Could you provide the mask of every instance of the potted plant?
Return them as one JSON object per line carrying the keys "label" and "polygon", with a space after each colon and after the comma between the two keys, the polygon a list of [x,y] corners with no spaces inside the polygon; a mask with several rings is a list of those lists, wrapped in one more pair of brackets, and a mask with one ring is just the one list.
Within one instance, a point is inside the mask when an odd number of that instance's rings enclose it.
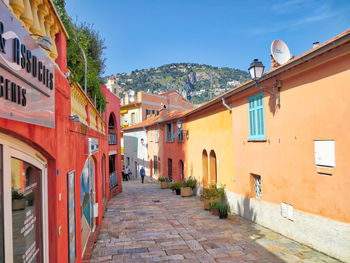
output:
{"label": "potted plant", "polygon": [[19,192],[17,189],[13,188],[12,189],[12,210],[21,210],[25,209],[25,201],[26,201],[24,197],[23,193]]}
{"label": "potted plant", "polygon": [[161,190],[162,189],[167,189],[168,187],[169,179],[167,177],[161,176],[158,178],[158,180],[160,183]]}
{"label": "potted plant", "polygon": [[218,202],[220,201],[216,200],[214,201],[209,202],[209,209],[212,213],[213,215],[218,216],[219,214],[219,213],[216,207]]}
{"label": "potted plant", "polygon": [[181,187],[182,183],[180,182],[174,182],[171,187],[172,190],[176,192],[176,195],[180,195],[181,191]]}
{"label": "potted plant", "polygon": [[185,179],[182,183],[181,192],[181,196],[184,197],[188,197],[193,195],[193,190],[196,186],[197,181],[196,180],[196,179],[189,178],[187,181]]}
{"label": "potted plant", "polygon": [[203,201],[204,209],[206,210],[210,210],[209,203],[218,200],[223,200],[225,197],[225,192],[224,187],[221,187],[217,188],[216,184],[212,184],[209,188],[204,188],[202,193],[201,196],[201,200]]}
{"label": "potted plant", "polygon": [[219,218],[222,219],[226,219],[228,216],[229,211],[230,213],[230,206],[226,203],[222,201],[218,201],[214,204],[219,214]]}

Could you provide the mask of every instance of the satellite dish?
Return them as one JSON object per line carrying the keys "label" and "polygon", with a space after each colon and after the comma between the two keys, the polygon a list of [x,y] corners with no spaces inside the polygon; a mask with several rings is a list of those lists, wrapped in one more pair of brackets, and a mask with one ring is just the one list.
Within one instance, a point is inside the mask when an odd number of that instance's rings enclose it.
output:
{"label": "satellite dish", "polygon": [[130,97],[129,100],[130,102],[134,102],[135,101],[134,97]]}
{"label": "satellite dish", "polygon": [[285,63],[291,58],[291,54],[287,45],[281,40],[274,40],[271,45],[271,53],[276,62],[281,65]]}

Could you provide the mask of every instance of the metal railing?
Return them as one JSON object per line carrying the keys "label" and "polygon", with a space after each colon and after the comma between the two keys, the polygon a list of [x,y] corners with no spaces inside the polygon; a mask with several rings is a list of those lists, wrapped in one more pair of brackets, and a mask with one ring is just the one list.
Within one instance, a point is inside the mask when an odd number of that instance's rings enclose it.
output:
{"label": "metal railing", "polygon": [[117,143],[117,138],[116,133],[109,133],[109,145],[116,145]]}
{"label": "metal railing", "polygon": [[111,189],[116,186],[117,186],[117,172],[115,171],[111,173],[110,173],[109,177],[109,181],[110,189]]}

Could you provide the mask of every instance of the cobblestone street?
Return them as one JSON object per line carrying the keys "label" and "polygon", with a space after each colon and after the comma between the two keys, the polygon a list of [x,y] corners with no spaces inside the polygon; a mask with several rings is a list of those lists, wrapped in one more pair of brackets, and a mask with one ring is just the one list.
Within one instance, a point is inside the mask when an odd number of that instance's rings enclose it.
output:
{"label": "cobblestone street", "polygon": [[334,263],[339,261],[335,260],[287,238],[260,226],[249,222],[237,216],[231,216],[225,221],[204,210],[202,203],[197,197],[183,198],[174,194],[170,189],[162,190],[156,183],[146,183],[142,185],[139,181],[123,182],[123,192],[110,200],[101,228],[98,240],[92,253],[91,262],[233,262],[240,263],[247,262],[272,263],[276,262]]}

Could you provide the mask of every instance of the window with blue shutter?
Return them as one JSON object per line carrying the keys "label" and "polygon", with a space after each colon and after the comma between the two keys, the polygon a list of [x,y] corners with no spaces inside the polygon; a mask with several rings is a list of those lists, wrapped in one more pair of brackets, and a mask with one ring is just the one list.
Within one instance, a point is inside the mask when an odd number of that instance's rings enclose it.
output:
{"label": "window with blue shutter", "polygon": [[169,142],[174,142],[174,125],[172,122],[170,125],[169,140]]}
{"label": "window with blue shutter", "polygon": [[263,92],[260,93],[255,95],[248,98],[248,102],[249,122],[249,140],[266,140],[265,131],[264,109],[264,96]]}
{"label": "window with blue shutter", "polygon": [[165,137],[164,135],[165,138],[165,142],[168,142],[168,133],[167,124],[164,125],[165,129]]}

